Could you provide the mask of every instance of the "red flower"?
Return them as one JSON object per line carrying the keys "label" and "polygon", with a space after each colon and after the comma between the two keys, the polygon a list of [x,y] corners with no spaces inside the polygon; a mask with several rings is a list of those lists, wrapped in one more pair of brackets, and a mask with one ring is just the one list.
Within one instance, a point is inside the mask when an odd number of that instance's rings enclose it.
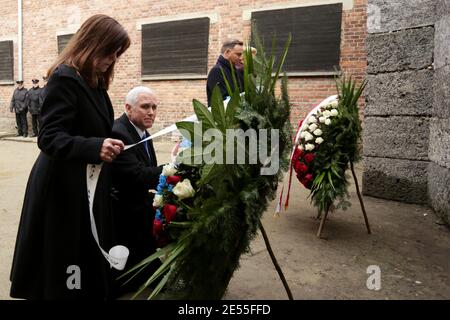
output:
{"label": "red flower", "polygon": [[153,225],[153,236],[155,237],[159,234],[161,233],[163,226],[161,220],[155,219],[154,218]]}
{"label": "red flower", "polygon": [[315,155],[313,153],[309,153],[305,155],[304,158],[306,162],[306,163],[310,163],[315,159]]}
{"label": "red flower", "polygon": [[171,184],[175,186],[181,179],[181,177],[179,176],[168,176],[166,179],[167,184]]}
{"label": "red flower", "polygon": [[163,213],[166,219],[166,222],[169,223],[173,220],[176,216],[177,207],[175,205],[167,204],[163,206]]}
{"label": "red flower", "polygon": [[302,162],[298,161],[294,164],[294,168],[298,175],[299,174],[303,174],[307,172],[308,171],[308,167]]}
{"label": "red flower", "polygon": [[302,157],[303,156],[303,152],[299,147],[298,149],[298,146],[294,152],[293,159],[296,160]]}
{"label": "red flower", "polygon": [[305,188],[310,189],[312,181],[313,181],[313,175],[311,174],[306,174],[304,178],[302,180],[301,178],[301,183],[303,184]]}

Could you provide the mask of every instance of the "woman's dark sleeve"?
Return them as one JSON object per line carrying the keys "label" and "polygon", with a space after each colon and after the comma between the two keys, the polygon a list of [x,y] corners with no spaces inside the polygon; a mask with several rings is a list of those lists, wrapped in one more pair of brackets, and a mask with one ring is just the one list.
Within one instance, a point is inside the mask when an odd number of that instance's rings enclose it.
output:
{"label": "woman's dark sleeve", "polygon": [[78,111],[76,88],[78,85],[74,79],[63,77],[57,77],[55,74],[55,79],[48,82],[46,89],[46,95],[41,112],[42,125],[38,139],[38,145],[41,150],[50,156],[61,159],[79,161],[87,163],[101,163],[100,152],[105,137],[86,137],[79,135],[73,135],[69,132],[77,132],[74,129],[78,124],[80,117],[77,117]]}

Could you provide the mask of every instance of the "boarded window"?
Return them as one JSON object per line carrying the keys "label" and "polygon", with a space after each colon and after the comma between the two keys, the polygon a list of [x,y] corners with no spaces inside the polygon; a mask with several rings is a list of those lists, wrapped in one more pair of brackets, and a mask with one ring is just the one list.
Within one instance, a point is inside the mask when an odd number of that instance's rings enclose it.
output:
{"label": "boarded window", "polygon": [[60,54],[64,49],[67,44],[70,40],[72,38],[73,34],[67,34],[65,35],[61,35],[57,36],[58,48],[58,54]]}
{"label": "boarded window", "polygon": [[208,46],[210,18],[197,18],[192,19],[142,25],[142,75],[144,76],[188,74],[193,75],[207,75],[207,69]]}
{"label": "boarded window", "polygon": [[255,12],[252,13],[252,20],[256,27],[258,33],[264,44],[265,52],[271,53],[273,35],[276,37],[276,41],[275,54],[279,56],[287,39],[289,32],[292,34],[292,41],[285,64],[285,71],[290,72],[330,72],[335,71],[335,67],[339,69],[340,55],[342,8],[342,3],[337,4],[313,6]]}
{"label": "boarded window", "polygon": [[0,44],[0,81],[14,81],[14,66],[13,62],[14,60],[13,45],[13,41],[1,41]]}

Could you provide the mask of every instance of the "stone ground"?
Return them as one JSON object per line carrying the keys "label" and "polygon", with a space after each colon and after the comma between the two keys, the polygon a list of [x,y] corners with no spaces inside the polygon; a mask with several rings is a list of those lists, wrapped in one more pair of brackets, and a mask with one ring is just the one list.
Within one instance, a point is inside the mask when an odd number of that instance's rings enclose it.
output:
{"label": "stone ground", "polygon": [[[263,218],[263,223],[278,261],[286,277],[295,299],[394,299],[450,299],[450,231],[430,209],[421,206],[405,204],[368,197],[364,199],[373,234],[367,235],[354,187],[350,187],[352,206],[348,211],[333,213],[327,222],[323,233],[324,239],[318,239],[315,234],[320,223],[314,219],[316,212],[307,199],[308,193],[294,180],[290,208],[279,217],[273,215],[274,202]],[[9,299],[9,275],[24,191],[30,170],[39,152],[34,139],[10,138],[0,140],[0,299]],[[273,266],[261,236],[259,234],[251,246],[251,253],[241,257],[241,266],[231,281],[225,299],[287,299],[286,293]],[[366,285],[368,277],[367,268],[373,265],[379,266],[381,273],[381,289],[377,291],[369,290]],[[155,147],[160,162],[168,161],[172,143],[156,142]],[[362,166],[358,166],[357,175],[361,179]]]}

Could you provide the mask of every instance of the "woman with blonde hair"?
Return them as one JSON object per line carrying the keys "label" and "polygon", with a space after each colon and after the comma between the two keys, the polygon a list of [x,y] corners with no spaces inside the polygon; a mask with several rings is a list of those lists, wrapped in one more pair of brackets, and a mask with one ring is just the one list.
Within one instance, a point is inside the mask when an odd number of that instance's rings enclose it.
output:
{"label": "woman with blonde hair", "polygon": [[46,86],[41,114],[42,124],[38,139],[38,146],[41,151],[31,171],[26,190],[16,244],[11,274],[11,296],[16,298],[35,299],[110,299],[113,293],[112,278],[110,267],[92,236],[86,177],[86,165],[104,163],[97,185],[93,207],[100,245],[108,248],[115,244],[110,199],[110,164],[124,148],[123,141],[110,138],[114,117],[112,105],[107,92],[112,79],[117,58],[127,50],[130,44],[129,36],[122,26],[114,19],[105,15],[95,15],[85,21],[48,72],[48,82]]}

